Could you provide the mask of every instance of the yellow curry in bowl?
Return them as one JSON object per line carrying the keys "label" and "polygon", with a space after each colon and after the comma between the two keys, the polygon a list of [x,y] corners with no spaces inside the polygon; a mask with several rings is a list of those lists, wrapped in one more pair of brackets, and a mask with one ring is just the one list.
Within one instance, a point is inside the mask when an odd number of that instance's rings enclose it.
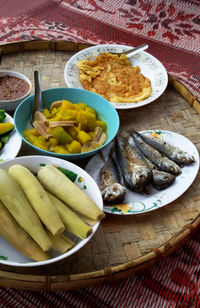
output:
{"label": "yellow curry in bowl", "polygon": [[74,104],[67,100],[63,100],[61,101],[57,101],[52,103],[49,109],[45,108],[42,112],[36,112],[34,116],[33,128],[25,130],[23,134],[27,141],[39,148],[44,150],[61,154],[74,154],[87,152],[100,147],[107,141],[107,126],[106,122],[100,119],[95,109],[90,107],[86,104],[81,102]]}

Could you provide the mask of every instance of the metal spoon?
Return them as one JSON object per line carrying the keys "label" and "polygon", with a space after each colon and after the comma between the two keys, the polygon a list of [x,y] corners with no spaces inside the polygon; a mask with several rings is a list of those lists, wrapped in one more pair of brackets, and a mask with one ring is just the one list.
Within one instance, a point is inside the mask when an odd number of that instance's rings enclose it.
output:
{"label": "metal spoon", "polygon": [[34,115],[36,111],[41,111],[43,110],[42,97],[41,89],[40,84],[40,80],[39,73],[38,71],[34,71],[34,78],[35,90],[34,103],[33,107],[31,123],[33,124]]}
{"label": "metal spoon", "polygon": [[116,52],[111,52],[112,54],[116,54],[120,56],[120,55],[124,54],[127,55],[128,58],[134,55],[135,55],[135,54],[147,49],[149,47],[148,44],[144,44],[136,47],[123,52],[118,53],[120,52],[118,52],[114,53]]}

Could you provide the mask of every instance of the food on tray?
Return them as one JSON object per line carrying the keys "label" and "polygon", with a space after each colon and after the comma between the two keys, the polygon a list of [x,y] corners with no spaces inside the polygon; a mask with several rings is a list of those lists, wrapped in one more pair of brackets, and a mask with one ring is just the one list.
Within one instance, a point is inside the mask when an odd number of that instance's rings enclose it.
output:
{"label": "food on tray", "polygon": [[44,251],[48,251],[51,247],[52,244],[46,233],[46,232],[38,216],[33,209],[31,205],[19,185],[12,177],[8,172],[3,169],[0,169],[0,199],[5,206],[18,223],[36,242]]}
{"label": "food on tray", "polygon": [[5,122],[7,123],[0,123],[0,136],[4,136],[6,134],[10,133],[14,128],[14,124],[10,122]]}
{"label": "food on tray", "polygon": [[24,80],[20,78],[12,76],[7,75],[5,76],[0,77],[0,99],[1,101],[5,101],[14,100],[19,98],[23,96],[29,91],[30,87],[30,85]]}
{"label": "food on tray", "polygon": [[3,122],[6,117],[6,114],[4,110],[2,108],[0,111],[0,150],[3,149],[3,148],[8,141],[9,141],[11,132],[14,130],[14,124],[9,121],[7,122]]}
{"label": "food on tray", "polygon": [[1,222],[0,235],[5,239],[14,247],[23,254],[28,257],[36,261],[42,261],[47,260],[50,258],[48,254],[41,249],[37,244],[29,235],[17,222],[9,212],[1,201],[0,202],[0,220]]}
{"label": "food on tray", "polygon": [[152,173],[151,182],[154,187],[159,190],[165,189],[171,185],[175,180],[175,175],[169,173],[164,171],[159,170],[147,157],[143,156],[146,162],[148,167],[151,169]]}
{"label": "food on tray", "polygon": [[85,216],[98,221],[102,219],[105,215],[99,208],[91,199],[88,195],[72,182],[62,173],[54,166],[47,165],[39,170],[38,175],[39,180],[46,189],[64,202],[68,204],[72,209]]}
{"label": "food on tray", "polygon": [[24,131],[24,136],[27,140],[29,142],[35,146],[44,150],[62,154],[73,154],[87,152],[100,147],[106,142],[107,136],[107,126],[105,121],[101,120],[95,110],[83,103],[74,104],[66,100],[53,102],[49,109],[44,109],[43,112],[36,112],[34,118],[33,129],[28,129]]}
{"label": "food on tray", "polygon": [[57,252],[62,254],[66,252],[75,246],[75,244],[69,237],[64,234],[57,235],[53,235],[49,232],[47,230],[47,233],[52,243],[52,249],[56,251]]}
{"label": "food on tray", "polygon": [[133,145],[131,146],[128,141],[125,137],[119,135],[116,139],[115,146],[116,156],[120,166],[122,173],[124,182],[127,187],[132,190],[138,192],[142,193],[143,192],[148,192],[148,183],[151,176],[151,171],[146,164],[142,156]]}
{"label": "food on tray", "polygon": [[[194,163],[195,161],[194,157],[178,148],[169,144],[161,139],[157,139],[156,133],[150,136],[133,131],[128,133],[120,133],[116,138],[114,144],[114,152],[112,147],[108,158],[100,171],[100,178],[101,176],[100,187],[101,193],[105,204],[121,203],[124,200],[126,188],[138,193],[149,193],[149,183],[150,184],[159,190],[165,189],[174,183],[176,177],[182,172],[180,167]],[[163,155],[165,154],[169,157]]]}
{"label": "food on tray", "polygon": [[15,164],[17,165],[12,166],[8,169],[8,173],[12,176],[19,185],[23,191],[30,203],[42,222],[51,233],[51,234],[56,235],[63,233],[65,229],[64,225],[55,207],[49,197],[47,193],[34,175],[25,167],[21,165]]}
{"label": "food on tray", "polygon": [[104,202],[112,204],[112,203],[116,203],[121,202],[125,199],[126,192],[126,188],[121,184],[122,182],[122,176],[120,168],[118,167],[118,163],[114,158],[112,154],[112,149],[108,158],[103,166],[100,171],[101,180],[100,189]]}
{"label": "food on tray", "polygon": [[[7,171],[0,168],[0,213],[1,225],[0,234],[11,244],[22,253],[36,261],[43,261],[51,258],[50,251],[54,250],[59,253],[64,253],[75,246],[75,241],[65,234],[65,231],[85,240],[92,232],[92,225],[101,220],[105,215],[91,199],[74,183],[68,178],[73,178],[74,173],[66,169],[47,165],[43,166],[37,174],[33,174],[28,169],[21,165],[13,165]],[[46,214],[46,218],[44,226],[40,220],[41,216],[43,221]],[[84,214],[81,218],[79,212]],[[61,197],[62,200],[58,199],[57,195]],[[38,176],[41,182],[38,181],[37,176]],[[43,187],[47,188],[49,191],[45,190]],[[61,223],[57,223],[60,219]],[[49,250],[49,254],[45,253]],[[56,235],[56,230],[59,230]]]}
{"label": "food on tray", "polygon": [[1,109],[0,110],[0,123],[2,123],[6,117],[6,115],[5,110]]}
{"label": "food on tray", "polygon": [[138,134],[145,142],[156,149],[162,154],[166,156],[170,159],[177,163],[179,165],[187,165],[195,161],[193,156],[186,152],[175,146],[170,145],[161,139],[150,136],[143,134]]}
{"label": "food on tray", "polygon": [[80,71],[80,81],[85,89],[101,95],[106,99],[111,102],[122,103],[132,103],[139,102],[150,96],[152,92],[151,83],[149,79],[142,74],[141,74],[139,66],[133,67],[131,63],[125,54],[120,56],[112,54],[106,52],[100,54],[96,56],[94,60],[90,57],[84,60],[82,60],[78,63],[78,67]]}
{"label": "food on tray", "polygon": [[179,175],[181,172],[181,170],[179,166],[172,160],[165,156],[161,156],[163,155],[153,147],[146,143],[137,132],[133,132],[131,135],[133,138],[136,144],[139,149],[152,163],[156,165],[156,166],[159,170],[164,171],[171,173],[175,175]]}
{"label": "food on tray", "polygon": [[84,239],[88,237],[92,232],[92,228],[82,220],[81,220],[79,216],[67,206],[62,201],[52,194],[48,192],[47,192],[51,200],[59,214],[65,226],[65,229],[69,232],[78,236],[79,237]]}

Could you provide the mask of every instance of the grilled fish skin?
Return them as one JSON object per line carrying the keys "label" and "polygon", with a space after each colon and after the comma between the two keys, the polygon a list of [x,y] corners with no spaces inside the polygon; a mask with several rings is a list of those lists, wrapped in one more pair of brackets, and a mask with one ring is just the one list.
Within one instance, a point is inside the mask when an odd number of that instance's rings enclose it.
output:
{"label": "grilled fish skin", "polygon": [[158,170],[158,169],[148,158],[144,156],[140,150],[138,148],[138,150],[141,154],[146,162],[146,163],[151,170],[152,172],[151,185],[152,183],[153,187],[159,190],[162,190],[167,188],[174,182],[176,178],[175,175],[173,175],[167,172]]}
{"label": "grilled fish skin", "polygon": [[149,136],[144,134],[141,134],[137,133],[145,142],[157,150],[162,154],[166,156],[170,159],[172,160],[179,165],[187,165],[195,162],[195,160],[193,156],[177,147],[169,144],[161,139],[155,138],[153,136]]}
{"label": "grilled fish skin", "polygon": [[148,183],[151,177],[151,171],[147,166],[143,158],[139,153],[134,146],[129,144],[127,138],[126,138],[122,136],[117,136],[116,139],[115,146],[116,156],[120,166],[122,173],[124,181],[124,184],[130,189],[136,192],[141,193],[146,192],[147,194],[149,190]]}
{"label": "grilled fish skin", "polygon": [[135,141],[135,142],[137,146],[144,155],[161,171],[169,172],[170,173],[174,175],[178,175],[182,172],[179,166],[174,162],[167,157],[166,156],[162,156],[159,151],[158,151],[151,146],[146,143],[140,136],[137,132],[132,132],[131,135]]}
{"label": "grilled fish skin", "polygon": [[151,182],[152,184],[156,189],[161,190],[168,188],[171,184],[173,184],[176,178],[175,175],[173,175],[167,172],[158,170],[156,166],[149,160],[145,157],[144,157],[147,164],[152,171],[152,177]]}
{"label": "grilled fish skin", "polygon": [[175,176],[167,172],[158,170],[159,169],[153,169],[152,172],[152,184],[156,189],[161,190],[168,188],[171,184],[173,184],[176,178]]}
{"label": "grilled fish skin", "polygon": [[112,162],[117,174],[117,179],[118,177],[119,183],[123,186],[125,186],[124,181],[123,174],[122,176],[122,171],[119,165],[116,157],[116,153],[114,152],[114,148],[112,148],[111,154],[110,152]]}
{"label": "grilled fish skin", "polygon": [[103,199],[104,203],[112,204],[124,201],[126,193],[126,190],[124,186],[119,183],[119,178],[121,178],[121,175],[118,175],[118,170],[116,166],[116,164],[111,154],[111,152],[107,160],[103,166],[100,171],[101,179],[100,189]]}
{"label": "grilled fish skin", "polygon": [[129,163],[127,159],[125,154],[124,147],[125,145],[123,140],[118,137],[116,137],[115,140],[115,147],[116,159],[120,167],[121,173],[122,174],[124,183],[128,189],[129,188],[130,190],[134,190],[134,187],[132,181],[132,172],[129,167]]}

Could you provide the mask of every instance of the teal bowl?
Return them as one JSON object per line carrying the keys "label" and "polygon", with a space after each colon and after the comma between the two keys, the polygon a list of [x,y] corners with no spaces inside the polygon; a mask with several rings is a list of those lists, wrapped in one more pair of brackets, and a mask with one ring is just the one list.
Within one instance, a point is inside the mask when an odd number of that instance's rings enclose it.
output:
{"label": "teal bowl", "polygon": [[92,92],[86,90],[73,88],[53,88],[46,90],[42,91],[42,99],[44,108],[49,108],[52,102],[65,99],[75,104],[79,102],[86,103],[90,107],[94,108],[97,112],[99,117],[106,122],[107,126],[107,138],[106,143],[99,148],[85,153],[71,154],[60,154],[40,149],[30,143],[24,138],[23,133],[27,128],[30,128],[30,121],[32,113],[33,107],[34,95],[30,96],[20,103],[16,110],[14,114],[14,122],[17,133],[20,135],[24,142],[38,152],[43,155],[47,155],[57,157],[71,161],[73,160],[77,160],[88,157],[96,153],[105,147],[113,140],[117,133],[119,128],[119,117],[117,112],[110,102],[109,102],[102,97]]}

